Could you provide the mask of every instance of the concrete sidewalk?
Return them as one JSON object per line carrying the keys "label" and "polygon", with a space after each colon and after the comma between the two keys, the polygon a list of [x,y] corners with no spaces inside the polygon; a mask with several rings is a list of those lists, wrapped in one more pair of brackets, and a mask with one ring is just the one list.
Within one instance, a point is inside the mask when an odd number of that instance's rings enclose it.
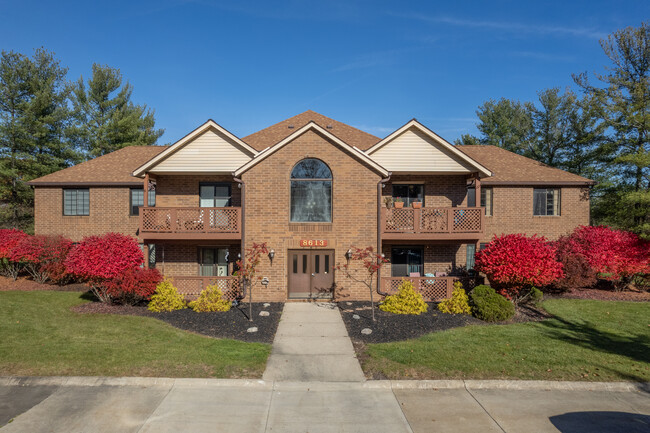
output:
{"label": "concrete sidewalk", "polygon": [[248,380],[175,379],[145,378],[34,378],[26,379],[0,378],[0,426],[14,419],[0,429],[3,433],[86,432],[313,432],[454,432],[618,432],[633,433],[650,431],[650,395],[629,384],[604,384],[509,381],[374,381],[347,383],[291,382],[271,382]]}
{"label": "concrete sidewalk", "polygon": [[364,381],[365,378],[357,359],[350,339],[338,308],[333,303],[286,303],[280,321],[273,344],[272,352],[267,362],[267,366],[263,376],[265,381],[302,381],[345,382]]}

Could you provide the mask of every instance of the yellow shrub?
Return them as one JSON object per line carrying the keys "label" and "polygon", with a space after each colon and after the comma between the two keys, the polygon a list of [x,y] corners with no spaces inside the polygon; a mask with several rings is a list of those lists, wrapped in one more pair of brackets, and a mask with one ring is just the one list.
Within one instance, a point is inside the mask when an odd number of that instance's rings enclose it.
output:
{"label": "yellow shrub", "polygon": [[405,280],[400,284],[398,294],[387,296],[383,302],[379,307],[382,311],[390,312],[396,314],[407,314],[418,315],[427,311],[428,306],[424,301],[420,293],[416,292],[412,284],[409,280]]}
{"label": "yellow shrub", "polygon": [[223,298],[223,293],[216,284],[214,285],[210,285],[201,292],[198,299],[189,303],[189,307],[196,312],[222,312],[229,311],[231,307],[231,302]]}
{"label": "yellow shrub", "polygon": [[148,309],[153,312],[167,312],[186,308],[186,304],[182,295],[180,295],[169,279],[165,278],[162,282],[157,285],[155,293],[152,296],[148,306]]}
{"label": "yellow shrub", "polygon": [[452,293],[452,297],[443,301],[438,304],[438,308],[441,312],[451,314],[471,314],[471,309],[468,302],[469,300],[468,296],[463,288],[461,282],[458,281],[454,283],[454,289]]}

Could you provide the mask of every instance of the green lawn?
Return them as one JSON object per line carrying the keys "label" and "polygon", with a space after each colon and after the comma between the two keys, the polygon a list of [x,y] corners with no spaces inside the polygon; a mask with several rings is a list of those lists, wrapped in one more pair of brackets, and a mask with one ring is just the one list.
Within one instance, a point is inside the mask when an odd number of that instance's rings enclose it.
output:
{"label": "green lawn", "polygon": [[543,305],[555,318],[541,322],[505,325],[469,326],[431,334],[410,341],[369,345],[363,357],[363,369],[377,377],[447,379],[457,378],[474,379],[575,380],[606,381],[650,381],[650,303],[574,300],[547,300]]}
{"label": "green lawn", "polygon": [[79,293],[47,291],[25,292],[0,292],[0,375],[88,375],[186,377],[261,377],[270,351],[270,345],[204,337],[180,330],[153,318],[110,315],[78,314],[70,311],[71,306],[85,302]]}

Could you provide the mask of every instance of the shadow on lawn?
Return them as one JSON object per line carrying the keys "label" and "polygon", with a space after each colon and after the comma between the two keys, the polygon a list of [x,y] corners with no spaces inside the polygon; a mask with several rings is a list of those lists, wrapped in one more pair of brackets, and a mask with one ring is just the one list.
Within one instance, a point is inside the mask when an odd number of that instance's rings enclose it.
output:
{"label": "shadow on lawn", "polygon": [[[571,343],[577,346],[602,352],[621,355],[637,362],[650,363],[650,334],[643,334],[626,336],[610,332],[599,330],[587,322],[567,320],[559,317],[555,317],[551,320],[540,322],[546,329],[547,335],[555,339]],[[647,378],[632,376],[628,373],[616,372],[622,376],[626,376],[630,379],[644,382]]]}

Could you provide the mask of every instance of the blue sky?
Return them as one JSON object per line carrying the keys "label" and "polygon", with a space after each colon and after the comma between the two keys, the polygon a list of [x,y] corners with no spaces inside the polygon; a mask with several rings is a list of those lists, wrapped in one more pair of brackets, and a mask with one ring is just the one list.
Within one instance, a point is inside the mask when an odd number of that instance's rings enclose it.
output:
{"label": "blue sky", "polygon": [[40,2],[0,0],[3,22],[0,28],[0,49],[30,53],[40,45],[52,51],[69,69],[69,80],[88,76],[93,62],[120,68],[125,78],[134,86],[133,100],[155,109],[157,125],[166,130],[159,144],[174,142],[210,117],[240,137],[309,109],[383,137],[414,117],[451,142],[464,133],[475,133],[475,110],[483,101],[503,97],[532,101],[541,88],[572,86],[571,72],[601,72],[608,63],[598,41],[619,28],[639,25],[650,17],[650,1],[542,1],[406,2],[375,0],[321,1],[222,1],[196,0]]}

